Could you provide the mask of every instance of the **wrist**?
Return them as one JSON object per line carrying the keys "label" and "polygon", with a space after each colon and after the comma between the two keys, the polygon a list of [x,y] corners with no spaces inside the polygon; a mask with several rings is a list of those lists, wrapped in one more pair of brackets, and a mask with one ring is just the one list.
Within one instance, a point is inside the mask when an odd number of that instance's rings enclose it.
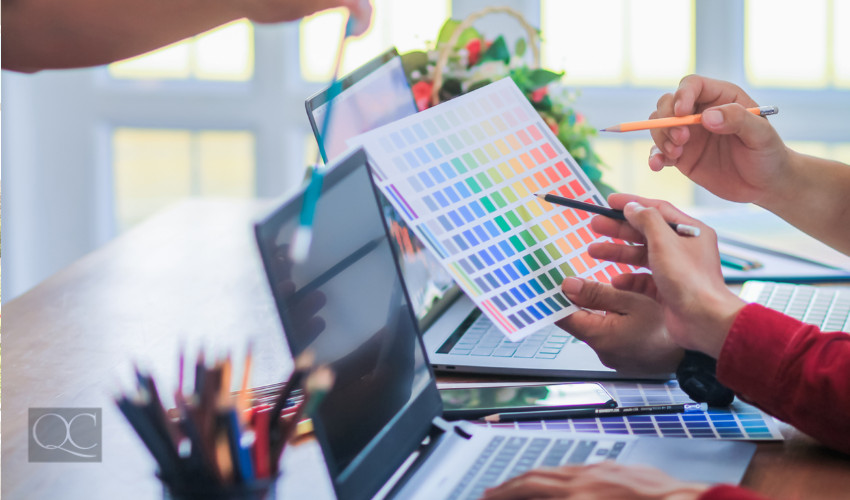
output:
{"label": "wrist", "polygon": [[718,358],[730,330],[738,314],[747,303],[729,290],[725,289],[715,296],[707,298],[703,304],[705,313],[705,319],[703,331],[698,340],[696,349],[716,359]]}
{"label": "wrist", "polygon": [[802,183],[806,182],[806,175],[800,175],[804,170],[800,167],[805,163],[803,155],[783,145],[783,153],[772,177],[773,181],[769,186],[765,188],[762,194],[754,203],[759,206],[774,213],[781,210],[788,204],[789,200],[794,200],[799,192]]}
{"label": "wrist", "polygon": [[682,483],[663,496],[661,500],[696,500],[711,486],[704,484]]}

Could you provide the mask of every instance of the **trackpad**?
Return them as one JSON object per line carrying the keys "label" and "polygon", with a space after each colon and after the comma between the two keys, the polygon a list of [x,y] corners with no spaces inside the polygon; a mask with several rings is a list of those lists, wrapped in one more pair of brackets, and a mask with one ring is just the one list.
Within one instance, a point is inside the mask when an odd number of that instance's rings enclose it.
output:
{"label": "trackpad", "polygon": [[715,441],[691,439],[659,438],[641,438],[636,441],[635,445],[621,463],[648,465],[661,469],[673,477],[681,480],[702,482],[739,484],[757,447],[751,443],[728,441]]}

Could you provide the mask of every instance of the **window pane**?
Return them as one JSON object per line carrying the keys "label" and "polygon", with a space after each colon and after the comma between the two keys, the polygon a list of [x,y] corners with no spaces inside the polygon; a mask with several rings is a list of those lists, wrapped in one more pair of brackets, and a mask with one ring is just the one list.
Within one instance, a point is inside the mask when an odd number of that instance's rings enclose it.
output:
{"label": "window pane", "polygon": [[841,87],[850,88],[850,28],[850,2],[843,0],[833,1],[833,30],[834,46],[833,51],[835,78],[835,84]]}
{"label": "window pane", "polygon": [[[427,8],[422,8],[423,3],[410,0],[373,0],[374,16],[370,29],[364,36],[347,42],[341,70],[342,75],[348,73],[392,46],[396,46],[400,53],[413,50],[426,48],[426,42],[435,40],[441,27],[451,10],[451,1],[441,0],[427,3]],[[324,82],[331,78],[340,36],[343,28],[344,10],[336,9],[305,18],[300,27],[300,57],[302,77],[306,80]]]}
{"label": "window pane", "polygon": [[[624,83],[625,7],[625,0],[541,0],[542,63],[545,68],[566,72],[565,81],[571,85],[591,84],[600,85],[615,85]],[[588,44],[592,44],[593,50],[588,50]]]}
{"label": "window pane", "polygon": [[109,65],[110,76],[123,79],[190,79],[228,81],[247,81],[253,77],[254,51],[253,25],[248,21],[242,20],[217,28],[206,33],[149,53]]}
{"label": "window pane", "polygon": [[693,2],[681,0],[541,0],[541,30],[543,39],[542,56],[543,67],[566,71],[566,82],[572,85],[624,85],[663,86],[674,85],[685,75],[694,71],[694,39]]}
{"label": "window pane", "polygon": [[216,30],[198,38],[195,42],[195,77],[204,80],[248,81],[253,73],[254,56],[253,51],[253,27],[251,23],[243,21],[231,25],[222,29]]}
{"label": "window pane", "polygon": [[679,0],[640,0],[639,4],[633,1],[629,5],[629,49],[632,78],[633,83],[640,85],[675,86],[682,77],[694,71],[694,38],[692,2]]}
{"label": "window pane", "polygon": [[746,0],[745,43],[747,76],[753,84],[765,86],[804,87],[819,87],[827,84],[827,0],[808,0],[804,2],[793,0]]}
{"label": "window pane", "polygon": [[191,174],[192,158],[190,132],[177,130],[149,130],[122,128],[115,131],[113,137],[113,159],[116,217],[119,229],[123,230],[139,222],[153,213],[178,199],[188,196],[191,192],[192,178]]}
{"label": "window pane", "polygon": [[204,196],[250,198],[255,194],[255,160],[254,155],[255,147],[253,134],[246,131],[204,131],[197,133],[197,144],[199,171],[199,182],[197,194]]}
{"label": "window pane", "polygon": [[254,135],[246,131],[201,131],[154,129],[119,128],[114,131],[112,139],[116,219],[119,230],[127,229],[168,205],[191,196],[206,196],[248,198],[255,193],[255,176]]}

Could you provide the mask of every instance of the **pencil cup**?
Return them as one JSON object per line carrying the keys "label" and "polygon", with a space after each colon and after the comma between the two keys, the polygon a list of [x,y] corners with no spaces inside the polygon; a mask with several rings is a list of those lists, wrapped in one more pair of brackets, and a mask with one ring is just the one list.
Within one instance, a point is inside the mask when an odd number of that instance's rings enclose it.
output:
{"label": "pencil cup", "polygon": [[191,484],[177,483],[164,478],[157,474],[163,485],[163,499],[168,500],[275,500],[276,496],[275,491],[278,477],[256,480],[246,483],[217,484],[211,481],[198,481]]}

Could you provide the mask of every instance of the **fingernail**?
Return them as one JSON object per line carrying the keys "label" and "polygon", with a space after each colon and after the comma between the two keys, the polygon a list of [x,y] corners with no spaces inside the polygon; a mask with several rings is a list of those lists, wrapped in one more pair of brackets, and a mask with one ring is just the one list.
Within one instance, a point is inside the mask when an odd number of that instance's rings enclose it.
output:
{"label": "fingernail", "polygon": [[647,208],[643,206],[637,202],[633,201],[627,203],[624,208],[636,213],[641,211]]}
{"label": "fingernail", "polygon": [[561,287],[563,292],[567,295],[574,295],[579,294],[584,284],[584,280],[579,278],[573,277],[566,277],[562,283]]}
{"label": "fingernail", "polygon": [[717,127],[723,125],[723,113],[719,110],[714,109],[712,110],[708,110],[702,113],[702,122],[707,125],[711,127]]}

